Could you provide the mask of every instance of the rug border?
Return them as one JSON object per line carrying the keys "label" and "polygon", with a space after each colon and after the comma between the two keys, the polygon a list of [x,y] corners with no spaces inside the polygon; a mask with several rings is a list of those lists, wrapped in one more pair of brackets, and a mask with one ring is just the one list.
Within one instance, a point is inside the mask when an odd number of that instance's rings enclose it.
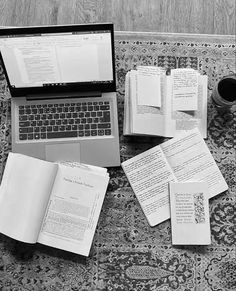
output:
{"label": "rug border", "polygon": [[208,34],[200,34],[180,33],[173,33],[157,32],[127,31],[118,31],[114,30],[115,37],[124,37],[139,38],[137,37],[144,38],[159,37],[160,39],[167,40],[171,40],[173,41],[177,39],[180,41],[190,41],[190,40],[198,42],[201,41],[210,42],[214,42],[221,43],[226,41],[236,45],[236,39],[235,35],[228,35]]}

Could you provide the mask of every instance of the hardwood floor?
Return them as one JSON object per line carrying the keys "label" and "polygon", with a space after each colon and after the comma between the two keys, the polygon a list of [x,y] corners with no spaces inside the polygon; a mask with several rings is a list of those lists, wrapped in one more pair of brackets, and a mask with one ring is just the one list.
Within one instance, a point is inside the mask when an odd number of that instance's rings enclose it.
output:
{"label": "hardwood floor", "polygon": [[115,25],[115,30],[142,31],[176,32],[189,33],[218,34],[228,34],[235,35],[236,26],[235,21],[236,15],[235,11],[236,7],[235,0],[86,0],[0,0],[0,26],[9,25],[15,26],[32,25],[40,25],[74,23],[105,22],[113,22]]}

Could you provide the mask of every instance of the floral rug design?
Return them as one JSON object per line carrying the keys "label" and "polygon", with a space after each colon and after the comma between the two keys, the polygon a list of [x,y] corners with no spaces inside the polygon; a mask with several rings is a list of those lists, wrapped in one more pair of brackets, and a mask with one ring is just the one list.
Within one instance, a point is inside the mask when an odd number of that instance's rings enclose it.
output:
{"label": "floral rug design", "polygon": [[[64,291],[107,290],[118,290],[147,291],[151,290],[166,291],[231,291],[236,290],[236,178],[236,112],[220,115],[212,104],[210,96],[215,83],[223,76],[236,71],[236,50],[234,36],[168,34],[160,33],[140,33],[116,32],[115,37],[116,69],[117,77],[117,90],[119,114],[120,146],[121,160],[125,160],[164,141],[163,137],[126,137],[122,136],[123,126],[124,86],[125,74],[139,65],[148,65],[161,66],[167,69],[186,67],[191,67],[199,70],[201,74],[208,74],[208,135],[206,142],[230,188],[225,192],[210,200],[210,210],[212,245],[207,247],[188,246],[176,247],[171,246],[171,236],[170,221],[166,221],[159,225],[151,228],[148,224],[121,167],[109,169],[111,179],[108,188],[90,254],[87,258],[38,244],[34,245],[29,245],[18,242],[0,234],[0,290],[6,291],[43,290]],[[11,120],[10,97],[2,69],[0,65],[0,176],[2,175],[8,153],[11,149]]]}

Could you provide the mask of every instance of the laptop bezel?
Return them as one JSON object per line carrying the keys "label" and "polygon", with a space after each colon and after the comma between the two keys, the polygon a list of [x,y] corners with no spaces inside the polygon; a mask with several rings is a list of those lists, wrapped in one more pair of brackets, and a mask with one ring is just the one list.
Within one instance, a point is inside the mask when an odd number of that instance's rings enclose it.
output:
{"label": "laptop bezel", "polygon": [[112,62],[113,76],[113,81],[110,83],[95,83],[75,84],[68,86],[67,85],[58,87],[56,86],[31,87],[17,88],[12,87],[9,79],[4,61],[4,60],[0,51],[0,58],[8,85],[10,92],[12,97],[17,97],[37,94],[38,95],[61,93],[69,94],[71,92],[86,92],[90,91],[105,92],[112,92],[116,91],[115,59],[114,36],[114,27],[112,23],[95,23],[91,24],[81,24],[59,25],[41,26],[37,26],[6,28],[0,29],[0,37],[10,35],[33,34],[41,33],[74,32],[76,31],[81,32],[92,31],[90,30],[99,31],[104,31],[109,30],[111,33]]}

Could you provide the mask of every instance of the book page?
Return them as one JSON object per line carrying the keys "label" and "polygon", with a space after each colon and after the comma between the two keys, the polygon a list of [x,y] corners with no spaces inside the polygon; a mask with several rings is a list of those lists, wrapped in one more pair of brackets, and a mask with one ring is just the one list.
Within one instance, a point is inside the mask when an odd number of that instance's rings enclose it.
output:
{"label": "book page", "polygon": [[130,127],[133,134],[154,135],[164,136],[171,137],[174,135],[174,122],[171,118],[171,94],[167,91],[170,90],[168,84],[168,79],[165,75],[161,75],[161,94],[162,98],[161,103],[161,108],[154,107],[152,106],[138,105],[138,101],[137,76],[137,71],[130,71],[130,96],[131,110],[130,115],[131,123]]}
{"label": "book page", "polygon": [[170,218],[169,201],[169,193],[168,184],[172,181],[176,181],[172,171],[167,162],[159,145],[155,147],[128,160],[122,163],[122,167],[140,204],[143,211],[150,225],[153,226],[169,218]]}
{"label": "book page", "polygon": [[156,70],[152,70],[152,67],[145,67],[147,68],[141,67],[140,66],[137,72],[137,95],[138,105],[144,105],[157,107],[161,107],[161,83],[160,79],[161,71]]}
{"label": "book page", "polygon": [[170,194],[171,224],[172,240],[172,244],[177,245],[207,245],[211,244],[210,222],[209,217],[208,188],[206,182],[181,182],[183,183],[175,182],[170,182]]}
{"label": "book page", "polygon": [[41,226],[54,180],[57,170],[57,165],[24,155],[13,153],[9,153],[0,189],[0,232],[17,240],[29,243],[36,243]]}
{"label": "book page", "polygon": [[108,174],[89,171],[85,169],[63,165],[59,164],[59,167],[44,220],[38,240],[40,243],[86,256],[88,256],[101,209],[109,179]]}
{"label": "book page", "polygon": [[197,110],[198,100],[197,101],[198,93],[198,79],[199,73],[195,70],[187,68],[183,68],[179,69],[172,69],[171,72],[171,76],[173,80],[172,96],[173,100],[173,110],[188,111]]}
{"label": "book page", "polygon": [[228,189],[228,187],[220,171],[200,133],[198,129],[194,129],[190,131],[161,144],[161,147],[167,160],[171,167],[179,183],[180,182],[184,182],[189,180],[204,181],[208,182],[209,192],[209,198],[210,198]]}
{"label": "book page", "polygon": [[198,128],[203,138],[207,138],[207,85],[208,79],[206,75],[202,75],[204,76],[199,76],[198,85],[198,99],[197,97],[198,103],[197,110],[191,111],[174,111],[172,106],[172,118],[175,122],[175,132],[174,136],[177,136],[182,133],[193,129],[194,128]]}

